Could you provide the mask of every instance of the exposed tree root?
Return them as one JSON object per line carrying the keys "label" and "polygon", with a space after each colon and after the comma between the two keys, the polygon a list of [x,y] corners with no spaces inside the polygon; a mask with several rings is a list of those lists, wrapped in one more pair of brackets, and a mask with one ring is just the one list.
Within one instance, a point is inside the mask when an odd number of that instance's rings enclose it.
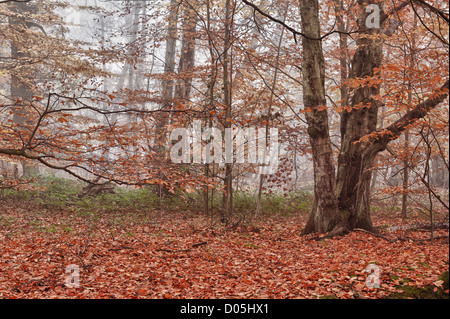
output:
{"label": "exposed tree root", "polygon": [[[355,228],[351,230],[347,226],[338,225],[331,231],[322,236],[315,236],[307,239],[312,240],[320,241],[325,239],[329,239],[335,237],[342,236],[346,235],[352,231],[363,232],[371,235],[378,238],[381,238],[391,243],[398,241],[412,241],[416,242],[429,241],[432,239],[431,238],[419,239],[408,237],[401,238],[403,237],[390,238],[377,232],[370,231],[360,228]],[[391,230],[396,231],[400,229],[403,230],[430,230],[432,225],[406,225],[404,226],[398,226],[387,228],[387,230]],[[449,223],[437,223],[433,225],[433,229],[449,229]],[[442,236],[432,237],[433,240],[443,239],[447,239],[450,237],[448,236]],[[375,227],[376,229],[380,227]]]}
{"label": "exposed tree root", "polygon": [[396,239],[391,239],[387,237],[380,234],[368,231],[363,229],[357,228],[356,228],[352,230],[355,231],[357,231],[364,232],[376,237],[381,238],[389,242],[394,242],[398,240]]}
{"label": "exposed tree root", "polygon": [[339,226],[334,227],[331,231],[326,234],[322,236],[316,236],[308,239],[311,240],[315,240],[319,241],[339,236],[343,236],[349,233],[350,231],[348,227],[341,225],[337,225]]}
{"label": "exposed tree root", "polygon": [[[425,230],[430,231],[432,227],[431,226],[430,224],[415,224],[411,225],[394,226],[390,227],[384,229],[388,231],[409,230]],[[435,223],[433,224],[433,228],[434,230],[443,229],[449,229],[449,223]],[[379,228],[383,226],[381,226],[376,227]]]}

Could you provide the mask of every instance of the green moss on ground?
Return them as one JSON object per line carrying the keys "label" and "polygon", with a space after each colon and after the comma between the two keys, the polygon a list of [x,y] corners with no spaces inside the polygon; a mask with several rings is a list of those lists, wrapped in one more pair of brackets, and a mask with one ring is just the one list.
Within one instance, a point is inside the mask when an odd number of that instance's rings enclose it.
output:
{"label": "green moss on ground", "polygon": [[449,270],[440,275],[439,280],[443,280],[444,282],[441,287],[437,287],[433,285],[430,285],[422,287],[415,287],[406,285],[404,286],[397,286],[397,288],[403,290],[403,292],[395,293],[390,294],[386,299],[407,299],[411,298],[416,299],[449,299],[448,288],[449,290]]}

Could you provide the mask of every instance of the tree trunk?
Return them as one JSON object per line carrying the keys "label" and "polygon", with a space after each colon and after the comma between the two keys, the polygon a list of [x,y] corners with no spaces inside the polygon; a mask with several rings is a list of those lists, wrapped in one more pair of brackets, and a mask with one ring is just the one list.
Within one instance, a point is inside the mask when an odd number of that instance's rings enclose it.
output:
{"label": "tree trunk", "polygon": [[332,152],[329,133],[328,116],[326,105],[324,81],[325,75],[325,66],[321,41],[316,39],[320,37],[320,28],[318,6],[318,0],[305,0],[300,2],[302,30],[307,37],[302,37],[303,59],[302,67],[303,85],[303,98],[305,109],[310,111],[305,113],[308,126],[308,133],[311,145],[314,169],[314,201],[312,211],[302,234],[316,232],[325,233],[331,231],[340,223],[335,186],[335,169],[333,163]]}
{"label": "tree trunk", "polygon": [[[229,51],[231,40],[232,16],[232,7],[231,0],[226,0],[225,7],[225,33],[224,42],[223,65],[223,80],[224,102],[225,109],[224,129],[231,128],[231,121],[227,120],[232,118],[232,94],[231,92],[232,88],[231,81],[230,58]],[[224,191],[222,203],[222,217],[221,215],[222,222],[226,223],[230,220],[232,213],[233,199],[232,195],[233,191],[232,183],[233,179],[233,163],[226,163],[225,166],[224,187]]]}
{"label": "tree trunk", "polygon": [[[177,10],[177,0],[171,0],[169,10],[168,26],[166,44],[164,66],[164,73],[165,77],[162,82],[162,92],[161,111],[169,110],[172,104],[174,85],[173,77],[175,66],[175,62],[177,27],[177,21],[178,17]],[[157,116],[156,123],[156,135],[155,148],[157,152],[161,157],[165,157],[164,154],[165,145],[167,140],[166,128],[168,123],[167,113],[163,112]]]}
{"label": "tree trunk", "polygon": [[[211,7],[212,1],[210,0],[205,1],[206,9],[206,27],[208,43],[208,48],[210,56],[210,73],[207,85],[208,89],[207,98],[207,102],[205,106],[205,113],[209,114],[208,121],[205,125],[209,128],[213,128],[213,114],[209,112],[216,110],[216,83],[219,81],[218,76],[219,70],[217,66],[220,59],[221,59],[221,55],[215,50],[214,35],[212,28]],[[215,190],[215,186],[210,190],[207,184],[204,188],[205,199],[204,197],[205,205],[205,212],[207,216],[210,213],[211,220],[213,217]],[[208,178],[215,176],[215,164],[210,164],[206,162],[205,164],[205,177]]]}
{"label": "tree trunk", "polygon": [[340,104],[343,109],[347,105],[348,101],[348,90],[347,86],[346,81],[348,77],[348,41],[348,36],[345,32],[347,32],[343,16],[344,12],[343,0],[334,0],[335,13],[336,17],[336,23],[338,31],[342,33],[339,34],[339,51],[340,73],[340,94],[341,102]]}
{"label": "tree trunk", "polygon": [[[269,125],[269,121],[271,116],[273,99],[274,99],[274,94],[278,78],[279,64],[281,48],[283,40],[284,32],[284,28],[282,28],[279,37],[276,54],[276,58],[274,68],[274,72],[269,100],[267,113],[267,117],[268,117],[265,129],[265,144],[268,148]],[[266,178],[265,174],[260,173],[260,178],[258,190],[257,203],[255,212],[255,216],[259,215],[261,210],[262,202],[261,204],[262,198],[262,191],[264,183]],[[283,16],[283,24],[286,20],[288,9],[287,4],[284,9]],[[266,154],[264,154],[265,159]]]}
{"label": "tree trunk", "polygon": [[[167,165],[167,127],[169,123],[169,119],[167,110],[171,110],[174,96],[174,82],[173,78],[175,66],[176,41],[177,33],[178,11],[178,4],[177,0],[170,0],[169,12],[167,34],[164,65],[164,73],[165,77],[162,82],[162,98],[160,110],[163,111],[155,117],[155,137],[154,150],[156,154],[154,164],[163,167]],[[158,196],[162,197],[169,194],[168,189],[159,183],[157,187]],[[165,174],[161,171],[158,178],[163,181],[166,180]]]}
{"label": "tree trunk", "polygon": [[[405,133],[404,145],[403,168],[402,207],[401,214],[402,218],[407,218],[408,200],[409,169],[409,154],[410,140],[409,133],[407,130]],[[411,40],[411,45],[409,57],[409,66],[412,68],[414,68],[416,61],[415,57],[416,47],[416,40],[414,35]],[[407,112],[409,112],[412,105],[412,80],[408,78],[408,93],[407,108]],[[414,15],[413,26],[415,30],[417,26],[417,17],[418,16]],[[408,63],[408,61],[404,62]]]}
{"label": "tree trunk", "polygon": [[[373,98],[380,93],[379,83],[359,85],[350,90],[349,98],[350,108],[342,112],[341,119],[341,147],[338,162],[338,168],[336,184],[339,201],[339,208],[350,229],[357,228],[373,231],[373,227],[370,216],[370,183],[374,161],[376,154],[364,152],[367,143],[360,141],[363,136],[376,131],[378,119],[378,109],[381,103]],[[368,28],[365,23],[369,14],[365,10],[367,3],[363,0],[359,0],[360,14],[358,21],[358,28],[364,31],[357,40],[357,48],[353,57],[350,75],[351,80],[367,80],[375,76],[374,70],[382,65],[382,40],[379,36],[384,24],[384,19],[380,21],[380,28]],[[381,13],[383,3],[377,2]]]}
{"label": "tree trunk", "polygon": [[[19,37],[17,41],[11,41],[11,59],[17,63],[18,67],[12,69],[11,73],[10,94],[15,103],[13,118],[13,122],[19,126],[23,140],[27,142],[27,132],[30,132],[31,123],[29,117],[30,115],[26,104],[31,102],[33,95],[33,88],[35,76],[35,69],[32,63],[28,62],[24,62],[29,56],[27,52],[28,45],[27,40]],[[28,3],[23,2],[11,3],[11,10],[21,15],[26,15],[31,13],[32,9]],[[25,31],[28,27],[26,18],[20,17],[10,17],[9,22],[11,28]],[[38,169],[28,164],[26,160],[21,161],[23,169],[23,177],[28,178],[38,173]],[[15,101],[22,98],[22,102],[16,103]],[[21,63],[31,63],[28,65]]]}
{"label": "tree trunk", "polygon": [[195,35],[197,19],[197,14],[192,6],[193,4],[185,4],[183,11],[182,39],[181,50],[181,54],[178,67],[178,72],[179,78],[176,85],[175,94],[175,99],[180,103],[186,103],[190,96],[192,81],[192,74],[195,63]]}
{"label": "tree trunk", "polygon": [[[401,216],[403,219],[407,218],[408,200],[408,195],[409,173],[409,149],[410,145],[409,140],[409,133],[407,130],[405,133],[404,145],[403,166],[403,171],[402,194],[402,205]],[[408,101],[408,105],[407,109],[409,112],[412,99],[411,83],[409,83]]]}

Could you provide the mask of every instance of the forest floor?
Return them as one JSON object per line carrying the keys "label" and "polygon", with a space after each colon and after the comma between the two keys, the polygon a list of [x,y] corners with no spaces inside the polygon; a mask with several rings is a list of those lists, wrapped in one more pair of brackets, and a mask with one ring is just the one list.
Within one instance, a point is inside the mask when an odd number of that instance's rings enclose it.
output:
{"label": "forest floor", "polygon": [[[226,227],[203,216],[172,213],[120,213],[98,214],[47,211],[4,206],[0,202],[0,298],[243,298],[302,298],[306,299],[327,298],[386,298],[406,287],[432,287],[433,292],[442,292],[448,299],[448,288],[442,288],[443,282],[439,276],[449,269],[449,251],[448,230],[436,230],[434,235],[448,237],[434,240],[433,244],[426,240],[431,233],[414,230],[405,230],[394,232],[381,231],[383,238],[359,231],[340,237],[319,241],[299,234],[306,221],[306,215],[268,217],[260,220],[242,221]],[[365,270],[373,263],[379,271],[380,287],[376,288],[366,284],[369,273]],[[404,225],[406,221],[375,215],[373,219],[375,225],[384,226]],[[79,270],[79,287],[67,287],[77,282],[69,278],[68,265],[75,265]],[[408,218],[407,225],[427,222]]]}

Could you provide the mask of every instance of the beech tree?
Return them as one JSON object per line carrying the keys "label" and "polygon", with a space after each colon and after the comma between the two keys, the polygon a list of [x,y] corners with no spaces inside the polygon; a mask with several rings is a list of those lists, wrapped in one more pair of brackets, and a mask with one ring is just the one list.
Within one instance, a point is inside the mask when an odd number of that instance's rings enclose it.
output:
{"label": "beech tree", "polygon": [[[300,1],[302,32],[293,29],[264,11],[252,2],[242,1],[264,16],[283,25],[294,34],[302,37],[302,51],[303,97],[314,166],[314,186],[315,194],[313,208],[302,234],[315,232],[326,233],[331,236],[345,233],[355,228],[361,228],[373,232],[370,214],[370,184],[375,157],[384,150],[391,141],[396,139],[418,120],[426,116],[430,110],[436,107],[448,97],[448,80],[429,95],[427,99],[416,105],[399,119],[382,130],[377,131],[380,87],[380,81],[376,78],[383,61],[383,33],[392,33],[395,28],[395,23],[390,23],[389,28],[385,29],[389,15],[384,13],[384,1],[358,1],[358,10],[356,50],[351,63],[349,79],[359,81],[354,87],[349,89],[348,98],[349,105],[342,111],[340,127],[341,137],[337,175],[334,167],[329,131],[325,91],[325,67],[322,44],[322,40],[332,32],[322,36],[319,15],[319,2],[315,0]],[[380,10],[376,27],[367,25],[367,19],[372,12],[366,10],[367,5],[373,4]],[[424,5],[448,25],[448,16],[424,1],[417,1],[420,5]],[[392,9],[396,13],[406,6],[406,2]],[[337,32],[345,33],[342,28]],[[439,38],[444,44],[446,39]]]}

